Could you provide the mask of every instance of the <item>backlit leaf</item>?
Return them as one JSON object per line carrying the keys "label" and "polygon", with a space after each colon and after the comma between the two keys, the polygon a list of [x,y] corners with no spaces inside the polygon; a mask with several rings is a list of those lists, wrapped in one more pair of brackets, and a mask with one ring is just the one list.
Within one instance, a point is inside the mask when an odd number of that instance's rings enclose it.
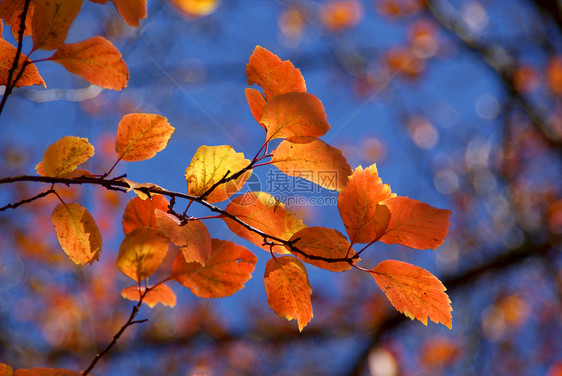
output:
{"label": "backlit leaf", "polygon": [[2,363],[0,363],[0,376],[12,376],[13,374],[13,369],[9,365]]}
{"label": "backlit leaf", "polygon": [[290,241],[293,242],[293,247],[287,247],[291,252],[300,259],[305,262],[330,271],[339,272],[349,270],[351,266],[348,259],[356,255],[346,237],[336,230],[329,228],[317,226],[305,228],[296,233],[291,237]]}
{"label": "backlit leaf", "polygon": [[288,321],[296,318],[300,332],[309,323],[313,316],[311,297],[312,292],[305,267],[298,259],[288,256],[283,256],[267,261],[264,277],[265,288],[269,307],[280,317],[285,317]]}
{"label": "backlit leaf", "polygon": [[118,126],[115,147],[119,158],[125,161],[140,161],[149,159],[155,156],[157,152],[162,151],[167,145],[175,129],[170,125],[165,117],[153,114],[133,113],[123,116]]}
{"label": "backlit leaf", "polygon": [[229,296],[233,294],[244,287],[244,283],[250,279],[258,258],[247,249],[232,242],[216,239],[212,239],[211,247],[212,249],[211,255],[204,267],[197,262],[187,263],[182,253],[179,253],[174,260],[171,277],[184,286],[190,289],[193,294],[199,297],[206,298],[217,298]]}
{"label": "backlit leaf", "polygon": [[414,318],[419,320],[427,326],[428,318],[437,323],[442,323],[450,329],[452,328],[451,303],[446,293],[446,289],[440,281],[428,271],[422,268],[403,262],[392,260],[385,260],[369,271],[379,287],[385,294],[392,304],[397,310],[413,320]]}
{"label": "backlit leaf", "polygon": [[438,209],[417,200],[399,196],[385,200],[381,203],[388,208],[390,212],[390,220],[384,234],[378,239],[387,244],[400,244],[417,249],[434,249],[440,246],[443,242],[448,233],[450,210]]}
{"label": "backlit leaf", "polygon": [[41,368],[33,368],[29,369],[18,369],[14,371],[13,376],[81,376],[81,373],[66,369]]}
{"label": "backlit leaf", "polygon": [[156,210],[156,221],[161,231],[169,237],[173,243],[179,247],[185,258],[186,263],[197,262],[204,266],[211,255],[211,238],[206,226],[201,220],[194,220],[190,221],[184,225],[180,225],[179,221],[174,217],[160,210]]}
{"label": "backlit leaf", "polygon": [[391,193],[390,185],[382,183],[375,164],[374,164],[364,170],[361,166],[356,168],[347,185],[340,193],[338,197],[338,208],[350,240],[354,243],[368,243],[376,239],[377,235],[382,235],[383,231],[386,230],[389,216],[382,223],[376,220],[381,218],[380,212],[378,217],[375,213],[377,209],[384,211],[386,207],[377,206],[381,201],[397,195]]}
{"label": "backlit leaf", "polygon": [[[196,152],[185,172],[185,177],[188,184],[188,193],[195,196],[201,196],[214,185],[223,178],[231,176],[249,165],[250,161],[244,158],[243,153],[237,153],[230,145],[212,146],[201,145]],[[242,188],[247,179],[251,176],[251,169],[237,178],[217,186],[205,199],[211,203],[220,202],[225,200]]]}
{"label": "backlit leaf", "polygon": [[167,212],[169,203],[165,197],[161,195],[152,195],[150,199],[143,200],[137,196],[129,201],[124,211],[122,222],[124,234],[128,234],[136,228],[147,226],[155,228],[159,228],[156,221],[155,210],[158,209]]}
{"label": "backlit leaf", "polygon": [[284,173],[290,176],[299,177],[313,182],[323,187],[328,189],[341,191],[347,184],[349,177],[352,173],[351,169],[340,150],[329,145],[317,138],[305,136],[294,136],[286,139],[282,141],[274,152],[272,163]]}
{"label": "backlit leaf", "polygon": [[115,48],[111,42],[101,36],[97,36],[76,43],[68,44],[64,44],[48,59],[60,64],[70,72],[79,75],[92,84],[108,89],[119,90],[127,86],[129,76],[129,72],[120,52]]}
{"label": "backlit leaf", "polygon": [[252,114],[258,123],[265,129],[265,125],[261,124],[261,119],[263,115],[264,107],[266,103],[263,94],[259,91],[255,89],[250,88],[246,88],[245,91],[246,98]]}
{"label": "backlit leaf", "polygon": [[276,138],[285,138],[293,136],[306,136],[319,137],[325,134],[330,128],[322,103],[317,97],[311,94],[303,92],[292,92],[276,96],[266,103],[263,109],[263,114],[260,123],[264,125],[267,131],[266,138],[268,141]]}
{"label": "backlit leaf", "polygon": [[147,15],[146,4],[146,0],[112,0],[117,10],[123,19],[129,26],[136,27],[140,27],[140,20],[145,19]]}
{"label": "backlit leaf", "polygon": [[181,13],[186,15],[190,18],[197,18],[201,17],[206,16],[214,12],[217,8],[220,2],[219,0],[171,0],[172,4],[176,6]]}
{"label": "backlit leaf", "polygon": [[[0,19],[2,19],[7,26],[11,26],[11,31],[16,41],[19,39],[19,32],[21,21],[21,17],[24,9],[25,1],[19,0],[2,0],[0,4]],[[25,22],[25,27],[24,36],[28,36],[32,35],[32,21],[35,5],[35,4],[32,0],[29,5]],[[1,32],[1,25],[0,30]]]}
{"label": "backlit leaf", "polygon": [[141,227],[135,229],[127,235],[121,244],[117,260],[117,267],[126,275],[136,281],[139,282],[147,278],[156,271],[167,253],[169,242],[168,237],[158,230],[151,227]]}
{"label": "backlit leaf", "polygon": [[257,46],[249,60],[246,70],[249,85],[256,83],[262,87],[267,101],[280,94],[284,94],[290,92],[306,92],[306,87],[304,79],[299,69],[295,68],[291,62],[287,60],[283,61],[277,56],[261,46]]}
{"label": "backlit leaf", "polygon": [[[156,304],[160,303],[173,308],[176,304],[177,299],[175,294],[167,285],[163,284],[159,284],[148,291],[144,297],[143,302],[152,308],[156,306]],[[126,288],[121,291],[121,296],[126,299],[134,301],[139,301],[142,293],[143,295],[145,288],[141,286],[140,291],[138,286],[132,286]]]}
{"label": "backlit leaf", "polygon": [[[278,201],[268,193],[260,192],[249,192],[232,200],[226,208],[227,212],[235,216],[247,224],[268,234],[284,240],[289,240],[293,234],[302,229],[307,227],[295,214],[286,209],[284,204]],[[271,249],[275,252],[285,254],[290,253],[282,246],[275,246],[263,245],[264,241],[263,237],[253,232],[226,216],[221,217],[235,234],[248,240],[254,244],[268,251]]]}
{"label": "backlit leaf", "polygon": [[[6,86],[8,82],[9,72],[13,64],[17,52],[17,48],[5,40],[0,38],[0,85]],[[46,87],[45,83],[39,74],[34,64],[27,64],[21,78],[17,82],[15,86],[20,87],[36,85],[42,85]],[[13,76],[12,82],[21,70],[25,61],[28,60],[27,56],[21,53],[18,62],[18,66]]]}
{"label": "backlit leaf", "polygon": [[82,265],[93,262],[98,260],[102,245],[102,238],[98,228],[91,214],[83,207],[77,203],[69,203],[71,204],[60,203],[55,208],[51,216],[51,220],[54,226],[60,245],[64,251],[74,263]]}
{"label": "backlit leaf", "polygon": [[36,167],[37,172],[43,176],[56,177],[68,177],[75,171],[78,166],[86,161],[94,155],[94,147],[90,144],[86,138],[82,138],[71,136],[65,136],[48,147],[45,152],[42,160]]}
{"label": "backlit leaf", "polygon": [[64,43],[69,29],[80,10],[82,5],[83,0],[34,0],[35,2],[32,25],[33,31],[33,50],[41,49],[48,50],[56,49]]}

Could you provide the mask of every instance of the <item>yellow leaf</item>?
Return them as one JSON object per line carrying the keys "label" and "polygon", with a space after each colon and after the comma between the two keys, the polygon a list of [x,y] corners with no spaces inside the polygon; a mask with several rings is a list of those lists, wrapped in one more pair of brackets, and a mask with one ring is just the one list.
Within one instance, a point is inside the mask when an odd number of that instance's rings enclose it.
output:
{"label": "yellow leaf", "polygon": [[151,227],[140,227],[127,234],[120,247],[117,262],[117,267],[126,275],[136,281],[139,282],[149,277],[156,271],[167,253],[169,243],[169,239],[160,231]]}
{"label": "yellow leaf", "polygon": [[394,307],[411,319],[418,319],[426,326],[429,318],[436,323],[441,323],[452,330],[451,302],[446,293],[446,289],[440,281],[427,270],[407,263],[393,260],[385,260],[369,271],[379,287],[385,294]]}
{"label": "yellow leaf", "polygon": [[72,44],[64,44],[48,59],[60,64],[70,72],[81,76],[89,82],[93,84],[107,89],[120,90],[126,86],[129,78],[129,72],[120,52],[115,48],[111,42],[101,36],[97,36]]}
{"label": "yellow leaf", "polygon": [[[188,193],[195,196],[201,196],[214,185],[226,176],[228,178],[246,167],[250,164],[249,160],[245,159],[243,153],[237,153],[230,145],[212,146],[202,145],[196,152],[185,172],[185,177],[188,184]],[[217,186],[205,199],[211,203],[220,202],[225,200],[242,188],[247,179],[251,176],[251,170],[245,172],[237,178]]]}
{"label": "yellow leaf", "polygon": [[[390,186],[381,182],[375,163],[364,170],[361,166],[356,168],[347,185],[340,193],[338,197],[338,208],[350,240],[354,243],[368,243],[376,239],[377,236],[381,236],[387,225],[388,219],[381,224],[377,219],[381,218],[382,211],[388,211],[385,207],[377,206],[381,201],[397,195],[391,193]],[[378,217],[375,214],[378,208],[381,212]]]}
{"label": "yellow leaf", "polygon": [[170,238],[173,243],[180,247],[180,251],[183,253],[186,262],[197,262],[204,266],[211,255],[211,238],[206,226],[202,221],[192,220],[185,224],[180,226],[179,221],[174,217],[160,210],[156,210],[156,221],[160,230]]}
{"label": "yellow leaf", "polygon": [[61,203],[55,207],[51,216],[51,220],[54,226],[60,245],[64,251],[74,263],[83,265],[88,262],[91,264],[95,261],[99,260],[99,255],[102,245],[102,238],[98,228],[91,214],[83,207],[77,203],[71,203],[69,204]]}
{"label": "yellow leaf", "polygon": [[260,122],[264,125],[267,131],[266,137],[267,141],[277,138],[285,138],[293,136],[306,136],[319,137],[325,134],[330,128],[322,103],[317,97],[311,94],[303,92],[291,92],[285,94],[277,95],[265,104]]}
{"label": "yellow leaf", "polygon": [[[176,305],[177,299],[175,294],[167,285],[163,284],[159,284],[148,291],[144,297],[143,302],[151,308],[155,307],[159,303],[172,308]],[[144,287],[139,288],[138,286],[132,286],[126,288],[121,291],[121,296],[126,299],[134,301],[140,301],[140,296],[144,293],[145,289]]]}
{"label": "yellow leaf", "polygon": [[86,138],[82,138],[71,136],[65,136],[48,147],[44,154],[41,162],[36,167],[37,172],[43,176],[56,177],[67,177],[71,176],[78,166],[86,161],[94,155],[94,147],[90,144]]}
{"label": "yellow leaf", "polygon": [[[235,216],[247,224],[268,234],[284,240],[289,240],[293,234],[306,227],[307,227],[295,214],[286,209],[284,204],[278,201],[268,193],[260,192],[249,192],[232,200],[226,208],[226,212]],[[285,254],[290,253],[282,246],[274,245],[276,246],[263,245],[264,241],[263,237],[225,216],[220,217],[235,234],[246,239],[265,250]]]}
{"label": "yellow leaf", "polygon": [[206,16],[212,13],[217,9],[220,2],[219,0],[171,0],[172,4],[176,6],[179,11],[184,14],[190,18],[197,18],[201,17]]}
{"label": "yellow leaf", "polygon": [[80,10],[82,5],[82,0],[35,0],[35,7],[33,15],[32,27],[33,31],[33,50],[41,49],[48,50],[56,49],[64,43],[69,29]]}
{"label": "yellow leaf", "polygon": [[313,137],[303,136],[296,136],[285,139],[281,142],[275,151],[271,162],[284,173],[290,176],[299,177],[313,182],[325,188],[340,191],[346,186],[352,171],[341,151],[327,144],[321,140]]}
{"label": "yellow leaf", "polygon": [[296,318],[300,332],[309,323],[313,316],[311,298],[312,290],[310,286],[307,273],[304,265],[298,259],[288,256],[283,256],[267,261],[264,277],[265,288],[269,307],[280,317],[285,317],[288,321]]}
{"label": "yellow leaf", "polygon": [[[17,48],[5,40],[0,38],[0,85],[6,86],[8,80],[9,72],[12,67],[17,52]],[[42,85],[46,87],[45,83],[34,64],[27,64],[21,78],[16,82],[16,87],[20,87],[36,85]],[[12,81],[21,70],[24,62],[28,60],[27,56],[21,53],[18,62],[18,66],[13,76]]]}
{"label": "yellow leaf", "polygon": [[258,258],[247,249],[232,242],[216,239],[212,239],[211,247],[212,249],[211,255],[204,267],[197,262],[187,263],[182,253],[179,253],[174,260],[171,277],[184,286],[190,289],[193,294],[199,297],[206,298],[216,298],[229,296],[233,294],[244,287],[244,283],[250,279]]}
{"label": "yellow leaf", "polygon": [[123,116],[118,126],[115,145],[117,154],[121,160],[133,162],[149,159],[155,156],[157,152],[162,151],[167,145],[176,128],[170,126],[165,117],[153,114],[134,113]]}
{"label": "yellow leaf", "polygon": [[[355,255],[355,253],[346,237],[336,230],[329,228],[317,226],[305,228],[296,233],[291,237],[290,242],[293,242],[293,247],[286,247],[302,261],[330,271],[339,272],[349,270],[351,266],[348,260]],[[354,262],[358,261],[357,258]]]}

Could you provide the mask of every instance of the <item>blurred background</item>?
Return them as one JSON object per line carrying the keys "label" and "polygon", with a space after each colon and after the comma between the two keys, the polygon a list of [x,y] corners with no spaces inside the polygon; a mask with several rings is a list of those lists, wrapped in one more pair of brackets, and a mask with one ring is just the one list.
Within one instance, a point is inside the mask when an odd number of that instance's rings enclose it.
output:
{"label": "blurred background", "polygon": [[[206,220],[212,236],[248,246],[259,258],[253,278],[233,297],[215,300],[198,299],[178,284],[171,285],[178,296],[177,307],[142,308],[139,317],[150,321],[130,328],[111,352],[96,366],[93,375],[522,375],[562,376],[562,34],[562,2],[555,0],[409,0],[283,1],[149,0],[148,15],[139,28],[128,28],[112,4],[85,2],[67,37],[68,44],[101,34],[113,42],[122,53],[131,73],[128,87],[119,92],[98,89],[49,61],[36,64],[48,86],[16,89],[0,118],[0,177],[33,173],[47,146],[66,135],[87,137],[96,148],[96,156],[85,167],[96,174],[106,172],[115,161],[114,136],[121,116],[133,112],[163,114],[176,129],[168,147],[148,162],[121,163],[116,172],[138,182],[151,182],[172,190],[186,192],[184,172],[199,145],[229,145],[251,158],[264,142],[265,133],[252,117],[244,95],[246,63],[257,44],[292,62],[303,74],[309,91],[322,101],[332,128],[322,139],[341,149],[352,167],[377,164],[380,177],[397,193],[452,211],[450,233],[438,250],[419,251],[399,246],[376,245],[362,255],[365,267],[390,258],[422,266],[444,281],[453,305],[453,330],[431,323],[427,327],[396,312],[366,272],[333,273],[308,266],[315,318],[300,334],[295,323],[277,317],[267,306],[262,276],[269,254],[230,233],[221,220]],[[83,370],[128,318],[132,303],[121,298],[120,291],[131,283],[114,266],[123,233],[120,219],[130,195],[94,187],[74,187],[63,191],[64,198],[78,201],[90,209],[105,239],[99,263],[77,268],[59,248],[49,217],[57,199],[52,197],[0,214],[0,360],[17,368],[49,366]],[[280,174],[267,165],[256,170],[251,189],[267,191],[280,198],[310,226],[322,224],[346,233],[334,203],[338,194],[324,189],[299,191],[302,181],[290,179],[290,191],[275,191]],[[34,195],[42,189],[38,184],[17,184],[0,188],[0,206]],[[15,43],[8,28],[4,27],[3,38]],[[194,205],[193,215],[209,214]],[[32,41],[25,40],[23,53],[29,52]],[[52,55],[39,50],[34,59]]]}

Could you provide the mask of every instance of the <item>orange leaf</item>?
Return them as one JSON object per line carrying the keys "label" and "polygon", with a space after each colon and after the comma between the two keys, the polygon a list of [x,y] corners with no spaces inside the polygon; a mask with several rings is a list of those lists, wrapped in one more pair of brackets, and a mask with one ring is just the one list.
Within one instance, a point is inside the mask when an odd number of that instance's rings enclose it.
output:
{"label": "orange leaf", "polygon": [[364,170],[361,166],[356,168],[347,185],[340,193],[338,197],[338,208],[350,240],[354,243],[368,243],[376,239],[377,235],[382,235],[383,231],[387,228],[388,218],[383,223],[377,222],[376,210],[384,210],[387,208],[378,206],[379,203],[385,199],[397,196],[391,193],[389,184],[383,184],[377,172],[376,164],[374,164]]}
{"label": "orange leaf", "polygon": [[309,323],[313,316],[311,297],[312,292],[305,267],[298,259],[288,256],[283,256],[268,260],[266,266],[264,280],[265,288],[269,307],[280,317],[285,317],[288,321],[296,318],[300,332]]}
{"label": "orange leaf", "polygon": [[339,149],[332,147],[321,140],[313,137],[303,136],[296,136],[285,139],[281,142],[275,151],[271,162],[284,173],[290,176],[300,177],[313,182],[323,187],[328,189],[341,191],[347,184],[349,177],[353,172]]}
{"label": "orange leaf", "polygon": [[562,55],[558,55],[551,58],[546,68],[546,82],[550,90],[556,95],[562,95]]}
{"label": "orange leaf", "polygon": [[[3,0],[0,4],[0,19],[3,19],[6,25],[11,27],[11,31],[16,41],[19,39],[19,31],[25,2],[20,0]],[[25,22],[25,27],[24,36],[28,36],[32,35],[32,21],[35,5],[35,4],[32,0],[29,5]],[[1,32],[1,25],[0,30]]]}
{"label": "orange leaf", "polygon": [[115,145],[117,154],[121,160],[133,162],[149,159],[155,156],[157,152],[162,151],[167,145],[176,128],[170,126],[166,118],[162,116],[153,114],[133,113],[123,116],[118,126]]}
{"label": "orange leaf", "polygon": [[120,271],[137,282],[139,282],[151,276],[158,268],[167,253],[169,243],[169,239],[160,231],[151,227],[141,227],[135,229],[127,235],[121,244],[116,264]]}
{"label": "orange leaf", "polygon": [[265,127],[267,132],[266,139],[285,138],[293,136],[306,136],[319,137],[325,134],[330,128],[322,103],[316,96],[308,93],[292,92],[276,96],[266,103],[263,109],[263,115],[260,122]]}
{"label": "orange leaf", "polygon": [[185,257],[185,262],[197,262],[204,266],[211,255],[211,238],[206,226],[202,221],[198,220],[190,221],[184,225],[180,225],[179,221],[174,217],[160,210],[156,210],[156,221],[161,231],[169,237],[173,243],[180,247],[181,251]]}
{"label": "orange leaf", "polygon": [[107,89],[120,90],[126,86],[129,78],[129,72],[120,52],[115,48],[111,42],[101,36],[97,36],[72,44],[64,44],[48,59],[60,64],[70,72],[81,76],[89,82],[93,84]]}
{"label": "orange leaf", "polygon": [[[158,302],[162,304],[173,308],[176,304],[177,299],[175,294],[166,284],[160,284],[156,286],[151,288],[146,294],[142,302],[146,304],[151,308],[155,307]],[[138,286],[132,286],[126,288],[121,291],[121,296],[126,299],[133,301],[140,301],[140,296],[144,293],[145,289],[144,287],[138,288]]]}
{"label": "orange leaf", "polygon": [[147,15],[146,4],[146,0],[112,0],[117,10],[123,19],[129,26],[136,27],[140,27],[140,20],[145,19]]}
{"label": "orange leaf", "polygon": [[176,6],[180,12],[186,15],[191,18],[197,18],[201,17],[206,16],[214,12],[217,8],[219,4],[219,0],[171,0],[172,4]]}
{"label": "orange leaf", "polygon": [[35,7],[32,24],[33,32],[33,50],[41,49],[48,50],[56,49],[64,43],[69,29],[80,10],[82,5],[83,0],[35,0]]}
{"label": "orange leaf", "polygon": [[336,230],[329,228],[317,226],[305,228],[296,233],[291,237],[290,241],[293,242],[293,247],[287,247],[290,251],[300,259],[305,262],[330,271],[339,272],[349,270],[351,266],[348,260],[355,255],[348,240],[341,233]]}
{"label": "orange leaf", "polygon": [[68,177],[75,171],[78,166],[86,161],[94,155],[94,147],[90,144],[86,138],[82,138],[71,136],[65,136],[48,147],[45,152],[42,160],[36,167],[37,172],[42,176],[57,177]]}
{"label": "orange leaf", "polygon": [[328,30],[335,32],[340,32],[356,25],[359,23],[363,16],[363,8],[361,3],[356,0],[334,0],[323,4],[321,11],[321,18],[324,25]]}
{"label": "orange leaf", "polygon": [[292,92],[306,92],[306,87],[304,79],[299,69],[295,68],[291,62],[287,60],[283,61],[277,56],[261,46],[257,46],[249,60],[246,70],[249,85],[256,83],[262,87],[264,91],[266,101],[270,100],[277,95]]}
{"label": "orange leaf", "polygon": [[417,319],[427,326],[428,318],[436,323],[441,323],[452,330],[451,302],[445,293],[446,289],[440,281],[427,270],[407,263],[393,260],[387,260],[380,263],[373,269],[369,271],[379,287],[385,294],[394,307],[411,319]]}
{"label": "orange leaf", "polygon": [[125,209],[122,222],[124,234],[128,234],[137,228],[147,226],[155,228],[159,228],[156,221],[155,210],[158,209],[167,212],[169,203],[165,197],[161,195],[152,195],[150,199],[143,200],[137,196],[129,201]]}
{"label": "orange leaf", "polygon": [[13,374],[13,368],[6,364],[0,363],[0,376],[12,376]]}
{"label": "orange leaf", "polygon": [[[13,64],[17,52],[17,48],[5,40],[0,38],[0,85],[6,86],[8,82],[9,72]],[[21,78],[17,82],[15,86],[20,87],[36,85],[42,85],[46,87],[45,83],[39,74],[34,64],[27,64]],[[18,66],[14,72],[12,80],[14,80],[23,67],[23,63],[28,60],[27,56],[22,53],[19,58],[18,62]]]}
{"label": "orange leaf", "polygon": [[[226,208],[226,212],[230,213],[249,225],[268,234],[284,240],[288,240],[297,232],[302,229],[307,227],[295,214],[285,209],[285,205],[277,200],[268,193],[260,192],[249,192],[232,200]],[[263,237],[251,231],[228,217],[223,216],[221,217],[235,234],[248,240],[259,247],[268,251],[272,250],[278,253],[285,254],[290,253],[282,246],[273,246],[263,245],[264,241]]]}
{"label": "orange leaf", "polygon": [[379,237],[379,240],[387,244],[400,244],[417,249],[434,249],[440,246],[448,233],[450,210],[438,209],[416,200],[400,196],[387,199],[380,203],[389,208],[390,214],[390,220],[386,229],[383,235]]}
{"label": "orange leaf", "polygon": [[41,368],[34,368],[30,369],[18,369],[14,372],[13,376],[81,376],[81,373],[66,369]]}
{"label": "orange leaf", "polygon": [[263,115],[264,107],[266,103],[262,93],[255,89],[250,88],[246,88],[245,91],[246,98],[252,114],[258,123],[265,129],[264,125],[260,123]]}
{"label": "orange leaf", "polygon": [[[195,196],[201,196],[222,179],[233,175],[249,165],[250,161],[244,158],[243,153],[237,153],[230,145],[212,146],[201,145],[196,152],[185,172],[185,177],[188,184],[188,193]],[[217,186],[205,199],[211,203],[220,202],[225,200],[242,188],[247,179],[251,176],[251,169],[237,178]]]}
{"label": "orange leaf", "polygon": [[133,191],[141,200],[145,200],[150,198],[149,193],[145,190],[153,188],[162,189],[161,187],[152,183],[137,183],[125,178],[120,178],[116,180],[128,184],[128,188],[125,188],[127,192]]}
{"label": "orange leaf", "polygon": [[204,298],[216,298],[229,296],[233,294],[244,287],[244,283],[250,279],[258,258],[247,249],[232,242],[216,239],[212,239],[211,247],[212,249],[211,255],[205,266],[195,262],[187,263],[182,253],[179,253],[174,260],[171,277],[184,286],[189,288],[194,295]]}
{"label": "orange leaf", "polygon": [[51,220],[54,226],[60,245],[64,251],[74,263],[83,265],[89,262],[90,264],[99,259],[102,243],[102,238],[98,228],[91,214],[83,207],[77,203],[69,203],[71,204],[60,203],[55,208],[51,216]]}

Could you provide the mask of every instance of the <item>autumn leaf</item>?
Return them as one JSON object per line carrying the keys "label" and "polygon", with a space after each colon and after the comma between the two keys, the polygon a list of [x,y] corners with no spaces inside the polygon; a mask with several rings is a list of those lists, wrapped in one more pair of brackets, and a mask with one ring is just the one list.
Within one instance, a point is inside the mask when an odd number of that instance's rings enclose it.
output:
{"label": "autumn leaf", "polygon": [[260,125],[266,130],[265,126],[261,123],[261,119],[263,115],[264,107],[266,103],[262,93],[255,89],[249,88],[245,88],[245,95],[251,112],[253,116]]}
{"label": "autumn leaf", "polygon": [[[0,18],[4,21],[7,26],[11,26],[11,31],[13,36],[16,41],[19,39],[19,32],[21,23],[21,19],[24,9],[25,1],[17,0],[2,0],[0,4]],[[35,5],[34,1],[31,1],[28,8],[25,23],[24,37],[32,35],[32,21]],[[0,32],[2,28],[0,25]]]}
{"label": "autumn leaf", "polygon": [[[326,270],[337,272],[347,271],[351,268],[349,261],[355,254],[349,242],[346,237],[336,230],[329,228],[317,226],[304,228],[293,235],[289,241],[293,244],[290,248],[287,245],[287,249],[301,260],[305,262]],[[359,259],[355,259],[354,263]]]}
{"label": "autumn leaf", "polygon": [[12,376],[13,374],[13,369],[9,365],[2,363],[0,363],[0,376]]}
{"label": "autumn leaf", "polygon": [[[249,192],[232,200],[226,208],[225,211],[241,220],[247,224],[272,236],[285,240],[289,240],[293,234],[306,227],[307,227],[295,214],[286,209],[284,204],[278,201],[268,193],[262,192]],[[272,246],[264,245],[264,240],[263,236],[249,230],[237,222],[226,216],[220,216],[232,231],[239,236],[248,240],[259,247],[265,250],[283,254],[289,253],[283,246],[277,245]]]}
{"label": "autumn leaf", "polygon": [[285,138],[293,136],[306,136],[319,137],[325,134],[330,128],[322,103],[317,97],[311,94],[303,92],[293,92],[279,95],[267,102],[263,108],[263,114],[260,123],[263,124],[267,132],[266,137],[267,141],[277,138]]}
{"label": "autumn leaf", "polygon": [[347,162],[341,151],[316,138],[307,136],[294,136],[286,139],[282,141],[274,152],[271,163],[284,173],[290,176],[299,177],[313,182],[323,187],[328,189],[341,191],[347,184],[349,177],[353,172]]}
{"label": "autumn leaf", "polygon": [[211,255],[205,266],[195,262],[187,263],[182,253],[179,253],[174,260],[171,277],[184,286],[190,289],[193,294],[199,297],[206,298],[217,298],[229,296],[233,294],[244,287],[244,283],[250,279],[258,258],[244,247],[235,244],[231,242],[217,239],[212,239],[211,246],[212,250]]}
{"label": "autumn leaf", "polygon": [[173,243],[179,247],[184,256],[187,263],[196,262],[204,266],[211,255],[211,238],[208,229],[202,221],[198,220],[192,220],[181,226],[179,221],[174,217],[160,210],[156,210],[156,221],[160,230],[170,238]]}
{"label": "autumn leaf", "polygon": [[51,220],[55,228],[58,240],[63,250],[75,264],[83,265],[87,263],[91,264],[95,261],[99,260],[99,255],[102,245],[102,238],[98,228],[91,214],[83,207],[77,203],[60,203],[55,208],[51,216]]}
{"label": "autumn leaf", "polygon": [[291,62],[287,60],[283,61],[277,56],[261,46],[257,46],[254,50],[247,65],[246,72],[249,86],[256,83],[263,88],[266,101],[270,100],[277,95],[292,92],[306,92],[306,87],[304,79],[299,69],[295,68]]}
{"label": "autumn leaf", "polygon": [[[231,145],[211,146],[202,145],[196,152],[185,172],[185,177],[188,184],[188,194],[196,196],[201,196],[222,179],[231,176],[245,168],[250,164],[249,160],[245,159],[243,153],[236,153]],[[251,170],[248,170],[237,178],[216,186],[214,190],[208,194],[205,198],[208,202],[213,203],[220,202],[225,200],[242,188],[247,179],[251,176]]]}
{"label": "autumn leaf", "polygon": [[120,52],[115,48],[111,42],[101,36],[96,36],[76,43],[68,44],[64,44],[48,59],[60,64],[73,74],[77,74],[93,84],[107,89],[120,90],[126,86],[129,78],[129,72]]}
{"label": "autumn leaf", "polygon": [[[374,240],[386,230],[389,219],[389,215],[382,217],[382,212],[389,212],[386,207],[378,205],[381,201],[397,195],[391,193],[390,185],[382,183],[377,171],[376,164],[374,164],[364,170],[361,166],[356,168],[347,185],[340,193],[338,197],[338,208],[350,239],[352,243],[368,243]],[[376,214],[377,209],[380,211],[378,217]]]}
{"label": "autumn leaf", "polygon": [[219,0],[170,0],[175,7],[183,14],[191,18],[197,18],[201,17],[206,16],[214,12],[217,8],[219,4]]}
{"label": "autumn leaf", "polygon": [[152,195],[151,198],[144,200],[137,196],[129,201],[125,208],[122,221],[123,231],[126,235],[137,228],[147,226],[155,228],[159,228],[156,221],[155,210],[159,209],[167,212],[169,203],[165,197],[161,195]]}
{"label": "autumn leaf", "polygon": [[146,4],[146,0],[112,0],[117,10],[123,19],[129,26],[134,27],[140,27],[140,20],[145,19],[147,15]]}
{"label": "autumn leaf", "polygon": [[[175,293],[167,285],[163,284],[159,284],[151,288],[146,294],[143,299],[143,303],[147,304],[151,308],[155,307],[159,303],[169,307],[173,308],[176,304],[177,299]],[[132,286],[126,288],[121,291],[121,296],[126,299],[133,301],[139,301],[141,296],[144,292],[145,288],[136,286]]]}
{"label": "autumn leaf", "polygon": [[369,271],[379,287],[397,310],[411,319],[417,319],[427,326],[428,318],[436,323],[441,323],[452,330],[451,302],[445,293],[446,289],[438,279],[425,269],[403,262],[392,260],[385,260]]}
{"label": "autumn leaf", "polygon": [[379,237],[379,240],[387,244],[399,244],[418,249],[434,249],[440,246],[443,242],[448,233],[450,210],[438,209],[419,201],[405,197],[400,196],[384,200],[382,204],[388,208],[390,212],[390,220],[386,229],[383,235]]}
{"label": "autumn leaf", "polygon": [[65,136],[48,147],[45,152],[42,160],[36,167],[37,172],[42,176],[57,177],[68,177],[75,171],[78,166],[86,161],[94,155],[94,147],[90,144],[86,138],[82,138],[71,136]]}
{"label": "autumn leaf", "polygon": [[129,161],[140,161],[152,158],[166,147],[175,129],[170,125],[165,117],[153,114],[133,113],[123,116],[118,126],[115,144],[116,151],[120,160]]}
{"label": "autumn leaf", "polygon": [[[6,86],[8,83],[9,72],[12,67],[18,49],[5,40],[0,38],[0,85]],[[38,72],[34,64],[26,64],[25,69],[20,79],[16,83],[15,87],[20,87],[36,85],[42,85],[46,88],[46,84]],[[12,83],[22,69],[24,62],[28,60],[27,56],[21,53],[18,61],[18,65],[12,77]]]}
{"label": "autumn leaf", "polygon": [[312,290],[310,286],[307,273],[304,265],[296,258],[288,256],[282,256],[271,259],[267,262],[264,277],[264,281],[268,304],[272,311],[276,313],[279,317],[284,317],[288,320],[296,319],[298,323],[299,332],[309,323],[313,316],[311,298]]}
{"label": "autumn leaf", "polygon": [[147,191],[147,189],[152,189],[154,188],[159,189],[163,188],[152,183],[137,183],[123,177],[116,179],[116,181],[125,182],[128,186],[123,188],[128,192],[133,191],[141,200],[145,200],[149,198],[154,195]]}
{"label": "autumn leaf", "polygon": [[38,49],[51,50],[59,48],[65,41],[69,28],[80,11],[83,0],[34,0],[35,2],[32,25],[33,31],[33,51]]}
{"label": "autumn leaf", "polygon": [[41,368],[33,368],[29,369],[17,369],[13,374],[13,376],[81,376],[81,373],[66,369]]}
{"label": "autumn leaf", "polygon": [[158,230],[151,227],[141,227],[135,229],[127,235],[121,244],[117,260],[117,267],[126,275],[136,281],[139,282],[149,277],[156,271],[167,253],[169,242],[168,237]]}

